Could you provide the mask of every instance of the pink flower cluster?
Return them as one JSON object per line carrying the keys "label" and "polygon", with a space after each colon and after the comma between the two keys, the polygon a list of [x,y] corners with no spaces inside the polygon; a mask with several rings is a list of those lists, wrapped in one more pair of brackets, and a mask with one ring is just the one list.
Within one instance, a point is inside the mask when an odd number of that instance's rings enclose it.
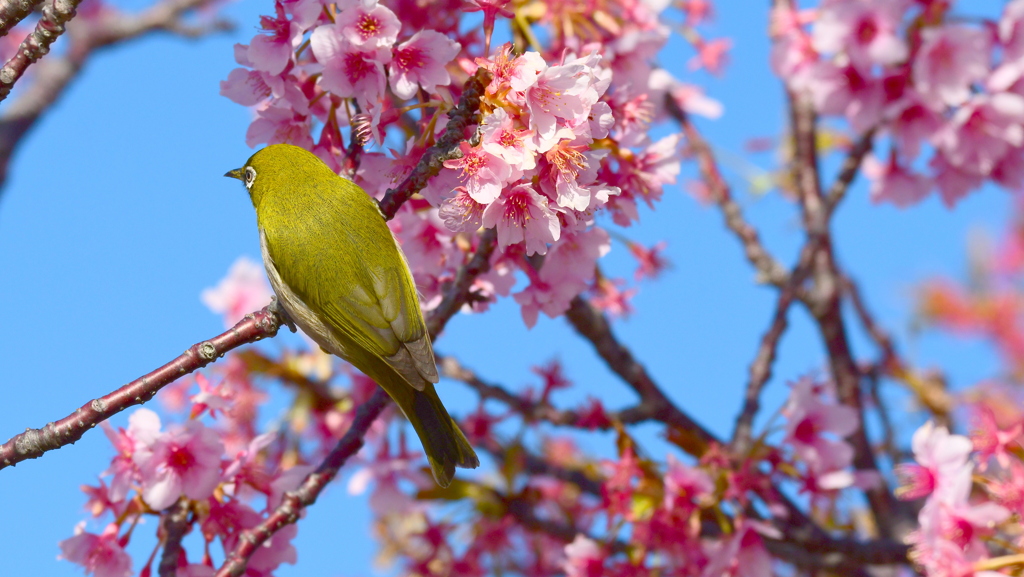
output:
{"label": "pink flower cluster", "polygon": [[[991,556],[982,538],[993,534],[997,526],[1010,517],[1011,512],[1001,505],[991,501],[976,501],[972,499],[972,475],[976,468],[969,458],[973,447],[969,438],[949,434],[946,429],[928,422],[915,433],[912,447],[917,464],[900,465],[897,471],[904,483],[900,490],[902,497],[908,499],[926,497],[927,499],[918,516],[920,527],[907,539],[913,545],[912,558],[931,577],[948,577],[967,575],[1002,575],[994,571],[977,571],[976,565]],[[1020,486],[1019,478],[1014,484]]]}
{"label": "pink flower cluster", "polygon": [[[556,32],[546,47],[532,42],[531,49],[518,53],[508,44],[487,52],[495,20],[514,15],[504,1],[426,7],[411,1],[338,3],[325,8],[316,0],[276,1],[275,15],[262,17],[262,32],[234,51],[239,67],[221,85],[221,94],[252,108],[256,115],[247,135],[248,144],[288,142],[308,148],[377,198],[409,174],[420,157],[441,133],[466,80],[481,67],[491,76],[482,99],[479,123],[461,136],[460,157],[448,161],[417,198],[405,204],[391,224],[406,253],[427,308],[440,302],[441,290],[477,246],[479,228],[496,228],[498,247],[489,273],[476,281],[473,307],[480,311],[498,296],[509,296],[520,270],[531,283],[514,295],[530,327],[541,313],[554,317],[564,313],[573,297],[593,288],[594,303],[614,313],[626,314],[634,289],[621,289],[625,280],[599,283],[595,272],[598,259],[610,250],[609,236],[594,221],[600,212],[609,210],[615,223],[626,227],[639,218],[638,201],[652,206],[680,172],[679,134],[651,142],[647,129],[664,114],[666,98],[688,111],[717,116],[717,105],[655,66],[654,57],[668,39],[668,28],[660,22],[657,5],[631,1],[603,0],[595,8],[605,15],[600,26],[567,31],[557,23],[585,15],[581,6],[554,2],[541,21]],[[482,46],[479,28],[460,29],[458,15],[483,9],[487,28]],[[703,41],[705,65],[719,66],[723,42]],[[372,139],[377,144],[354,154],[351,141]],[[689,25],[701,23],[707,12],[694,8]],[[545,262],[526,258],[546,254]]]}
{"label": "pink flower cluster", "polygon": [[[1024,69],[1024,0],[1007,2],[999,21],[976,24],[949,16],[954,3],[925,0],[827,0],[816,10],[796,11],[779,4],[773,11],[773,69],[791,88],[810,101],[821,115],[844,117],[857,135],[872,129],[888,136],[888,150],[884,161],[870,160],[865,170],[871,180],[871,199],[904,207],[920,202],[935,188],[948,207],[989,180],[1014,191],[1024,184]],[[926,150],[931,154],[926,164],[918,159]]]}

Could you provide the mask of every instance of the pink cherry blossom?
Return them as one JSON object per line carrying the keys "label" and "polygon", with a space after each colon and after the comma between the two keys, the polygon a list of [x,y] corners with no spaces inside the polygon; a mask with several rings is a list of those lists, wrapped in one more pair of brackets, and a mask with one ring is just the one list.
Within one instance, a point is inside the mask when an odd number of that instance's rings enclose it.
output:
{"label": "pink cherry blossom", "polygon": [[591,79],[591,71],[582,63],[547,67],[538,53],[533,52],[526,52],[519,58],[526,60],[525,70],[537,70],[536,75],[532,79],[527,71],[521,76],[512,78],[511,87],[518,93],[522,94],[521,101],[529,112],[529,128],[535,132],[535,140],[539,152],[544,152],[555,144],[559,119],[570,120],[586,114],[587,109],[584,105],[583,95]]}
{"label": "pink cherry blossom", "polygon": [[939,26],[922,30],[922,45],[913,63],[913,75],[915,88],[926,98],[933,98],[952,107],[958,105],[969,99],[971,84],[985,77],[989,71],[991,40],[989,33],[984,30],[960,25]]}
{"label": "pink cherry blossom", "polygon": [[502,108],[498,108],[483,118],[481,132],[481,147],[486,151],[501,158],[515,169],[526,172],[536,167],[536,148],[532,138],[533,132],[526,129],[517,128],[513,118]]}
{"label": "pink cherry blossom", "polygon": [[112,476],[110,491],[110,496],[113,501],[123,501],[126,497],[131,486],[138,476],[138,471],[135,461],[136,452],[147,450],[160,434],[161,423],[158,415],[149,409],[139,408],[129,418],[129,425],[127,430],[121,429],[115,432],[106,421],[103,425],[104,431],[115,448],[116,454],[107,470],[103,474]]}
{"label": "pink cherry blossom", "polygon": [[782,443],[791,445],[801,459],[807,463],[810,475],[820,477],[848,467],[852,461],[853,449],[843,439],[857,430],[860,425],[855,409],[834,402],[831,381],[817,382],[809,378],[803,378],[793,384],[790,396],[782,411],[787,420],[785,437]]}
{"label": "pink cherry blossom", "polygon": [[873,64],[891,65],[906,60],[908,51],[900,29],[904,13],[911,6],[908,0],[862,0],[847,2],[825,2],[813,27],[813,43],[816,50],[827,53],[845,53],[856,66],[868,71]]}
{"label": "pink cherry blossom", "polygon": [[610,240],[607,232],[599,228],[593,228],[583,232],[564,236],[550,249],[541,271],[531,276],[531,283],[522,291],[512,296],[521,307],[521,313],[527,327],[531,328],[536,324],[540,311],[552,318],[559,316],[567,310],[572,299],[583,291],[595,275],[596,262],[610,250]]}
{"label": "pink cherry blossom", "polygon": [[439,209],[439,215],[449,230],[453,232],[472,232],[480,227],[485,206],[475,201],[468,193],[465,187],[457,187],[455,191],[455,195],[444,200]]}
{"label": "pink cherry blossom", "polygon": [[230,267],[227,275],[215,287],[204,289],[200,296],[201,301],[214,313],[223,315],[225,328],[229,328],[242,319],[245,315],[259,310],[271,302],[271,292],[263,266],[244,256],[238,258]]}
{"label": "pink cherry blossom", "polygon": [[690,60],[689,64],[690,70],[696,70],[703,68],[712,73],[717,74],[721,73],[727,61],[727,52],[731,49],[732,45],[731,40],[724,38],[707,41],[700,40],[696,45],[699,54]]}
{"label": "pink cherry blossom", "polygon": [[183,494],[191,499],[203,499],[211,496],[221,477],[221,460],[223,445],[217,433],[197,421],[190,421],[182,426],[174,427],[161,435],[144,451],[138,451],[134,457],[140,471],[143,497],[151,508],[160,510],[170,506]]}
{"label": "pink cherry blossom", "polygon": [[473,199],[482,204],[489,204],[496,199],[507,182],[517,179],[508,163],[501,158],[492,154],[479,146],[474,147],[464,141],[459,144],[463,157],[445,161],[444,166],[450,169],[457,170],[461,169],[460,179]]}
{"label": "pink cherry blossom", "polygon": [[667,247],[667,241],[660,241],[649,249],[637,242],[629,242],[628,247],[633,257],[637,259],[638,265],[633,278],[637,281],[645,279],[656,279],[666,270],[672,265],[662,254]]}
{"label": "pink cherry blossom", "polygon": [[970,437],[971,442],[978,455],[980,471],[986,470],[990,459],[995,459],[1001,468],[1005,469],[1009,467],[1011,462],[1011,447],[1019,446],[1017,440],[1024,431],[1024,423],[1020,422],[1005,430],[1000,428],[996,420],[995,415],[991,408],[982,406],[978,408],[974,418],[974,425]]}
{"label": "pink cherry blossom", "polygon": [[961,171],[984,176],[990,174],[1011,148],[1024,145],[1024,97],[1009,93],[978,94],[956,110],[951,120],[933,136],[933,141],[948,163]]}
{"label": "pink cherry blossom", "polygon": [[605,575],[604,568],[604,560],[606,556],[594,541],[582,535],[577,535],[573,541],[564,548],[566,560],[562,567],[567,577],[601,577]]}
{"label": "pink cherry blossom", "polygon": [[460,51],[460,44],[437,32],[430,30],[422,30],[413,35],[410,39],[395,47],[391,61],[388,67],[390,86],[395,95],[402,99],[412,98],[420,87],[432,94],[438,86],[447,86],[452,81],[445,67]]}
{"label": "pink cherry blossom", "polygon": [[953,165],[941,154],[935,154],[929,162],[929,166],[933,170],[935,182],[943,202],[946,206],[951,208],[962,198],[972,191],[980,187],[984,180],[981,175],[971,172],[964,171]]}
{"label": "pink cherry blossom", "polygon": [[[378,48],[389,48],[395,44],[401,24],[396,15],[388,8],[374,1],[369,3],[357,2],[350,3],[336,18],[335,27],[338,35],[353,46],[369,51]],[[318,55],[318,60],[323,61]]]}
{"label": "pink cherry blossom", "polygon": [[946,427],[936,427],[932,421],[928,421],[915,432],[912,439],[912,448],[917,464],[902,464],[896,467],[896,472],[901,481],[901,485],[896,494],[902,499],[918,499],[936,493],[944,495],[950,492],[956,478],[972,468],[967,459],[972,449],[971,440],[959,435],[950,435]]}
{"label": "pink cherry blossom", "polygon": [[851,65],[842,66],[829,62],[819,62],[803,71],[793,79],[794,86],[809,92],[817,110],[824,115],[844,115],[855,132],[862,132],[873,126],[881,119],[885,102],[885,92],[882,83],[877,79],[867,75]]}
{"label": "pink cherry blossom", "polygon": [[294,51],[302,42],[302,27],[297,23],[287,19],[282,5],[279,1],[275,6],[277,17],[261,16],[261,27],[270,34],[258,34],[251,40],[248,51],[248,59],[255,69],[274,75],[280,74],[292,60]]}
{"label": "pink cherry blossom", "polygon": [[497,227],[499,249],[503,250],[511,244],[524,243],[527,255],[534,254],[546,254],[548,245],[558,240],[561,232],[558,219],[549,207],[547,199],[538,194],[530,184],[521,184],[502,194],[487,206],[482,215],[482,223],[485,228]]}
{"label": "pink cherry blossom", "polygon": [[97,577],[128,577],[132,576],[131,558],[125,551],[118,537],[118,526],[113,523],[107,525],[102,534],[89,533],[84,530],[84,522],[76,526],[74,536],[59,543],[61,553],[57,558],[81,565],[87,573]]}
{"label": "pink cherry blossom", "polygon": [[389,46],[377,46],[372,43],[361,45],[350,42],[340,29],[340,25],[331,26],[325,25],[315,29],[310,38],[310,46],[318,62],[325,66],[320,82],[321,87],[340,97],[355,97],[363,108],[368,109],[375,105],[384,94],[386,82],[384,66],[390,62],[392,55]]}
{"label": "pink cherry blossom", "polygon": [[[546,193],[552,195],[559,206],[571,208],[580,211],[586,210],[591,204],[591,191],[586,185],[593,182],[597,167],[591,167],[591,151],[586,145],[574,145],[571,138],[563,138],[544,153],[545,162],[542,168],[542,174],[547,177],[542,180],[542,187]],[[564,129],[559,132],[559,136],[574,136],[570,130]]]}
{"label": "pink cherry blossom", "polygon": [[891,119],[888,123],[888,128],[902,157],[906,159],[914,159],[919,153],[921,143],[927,141],[942,125],[944,120],[940,112],[935,110],[914,90],[908,88],[897,103],[891,104],[887,107],[886,114]]}
{"label": "pink cherry blossom", "polygon": [[720,576],[741,577],[770,577],[775,574],[772,569],[772,559],[765,547],[762,538],[750,523],[744,523],[730,538],[714,547],[711,552],[709,561],[700,577],[716,577]]}
{"label": "pink cherry blossom", "polygon": [[246,135],[246,142],[251,148],[263,143],[270,144],[288,143],[307,148],[312,147],[313,142],[309,133],[311,127],[309,115],[296,112],[294,108],[285,103],[274,105],[268,104],[256,110],[257,118],[251,123]]}
{"label": "pink cherry blossom", "polygon": [[863,165],[864,174],[872,180],[870,190],[871,200],[876,203],[889,202],[901,208],[905,208],[919,202],[926,197],[933,187],[933,182],[926,176],[915,172],[897,162],[894,152],[887,163],[882,163],[872,156],[866,156]]}

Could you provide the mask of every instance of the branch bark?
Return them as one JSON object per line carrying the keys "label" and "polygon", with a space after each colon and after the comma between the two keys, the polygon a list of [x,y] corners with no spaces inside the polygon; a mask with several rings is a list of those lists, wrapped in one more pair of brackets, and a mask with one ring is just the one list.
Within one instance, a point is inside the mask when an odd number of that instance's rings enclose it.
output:
{"label": "branch bark", "polygon": [[108,394],[88,402],[67,417],[47,424],[39,429],[28,429],[0,446],[0,470],[28,459],[38,458],[47,452],[76,442],[89,430],[110,417],[132,406],[142,404],[152,399],[160,389],[181,377],[206,366],[229,351],[243,345],[275,336],[282,321],[266,307],[259,311],[248,315],[229,330],[211,339],[200,342],[192,346],[172,361]]}

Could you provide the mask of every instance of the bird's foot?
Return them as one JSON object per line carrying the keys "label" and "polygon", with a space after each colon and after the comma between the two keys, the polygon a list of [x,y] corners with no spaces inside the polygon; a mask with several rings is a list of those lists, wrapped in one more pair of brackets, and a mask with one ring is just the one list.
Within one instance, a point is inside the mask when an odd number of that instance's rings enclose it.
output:
{"label": "bird's foot", "polygon": [[269,311],[273,313],[283,325],[287,326],[293,333],[297,332],[297,328],[294,322],[284,308],[277,296],[273,294],[272,300],[269,306]]}

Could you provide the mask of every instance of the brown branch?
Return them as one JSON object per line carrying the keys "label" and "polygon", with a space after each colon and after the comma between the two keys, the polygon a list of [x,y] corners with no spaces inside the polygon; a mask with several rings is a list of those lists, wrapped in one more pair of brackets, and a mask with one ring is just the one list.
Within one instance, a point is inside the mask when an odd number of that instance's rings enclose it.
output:
{"label": "brown branch", "polygon": [[229,351],[242,345],[275,336],[281,322],[266,306],[260,311],[248,315],[229,330],[211,339],[195,344],[172,361],[106,395],[93,400],[85,404],[70,415],[56,422],[52,422],[39,429],[28,429],[0,446],[0,470],[28,459],[38,458],[47,452],[76,442],[89,430],[110,417],[132,406],[146,403],[162,388],[183,376],[206,366]]}
{"label": "brown branch", "polygon": [[[559,409],[548,403],[535,401],[513,393],[506,388],[484,380],[473,371],[465,367],[455,358],[451,356],[437,357],[437,362],[443,376],[462,382],[478,393],[482,399],[493,399],[504,403],[528,422],[544,421],[557,426],[577,426],[582,417],[579,411],[568,409]],[[608,422],[603,424],[597,424],[596,428],[606,430],[614,428],[614,423],[633,424],[653,419],[653,415],[649,408],[638,405],[619,411],[607,412]]]}
{"label": "brown branch", "polygon": [[386,218],[392,218],[400,206],[411,196],[424,188],[430,179],[440,172],[444,161],[461,157],[459,143],[466,140],[465,133],[470,126],[479,123],[480,98],[489,82],[489,74],[482,66],[466,83],[458,105],[449,112],[449,119],[444,134],[427,150],[413,170],[397,188],[389,189],[379,204]]}
{"label": "brown branch", "polygon": [[759,273],[760,281],[777,286],[782,286],[786,280],[786,273],[784,268],[765,248],[756,229],[745,220],[740,207],[732,197],[729,189],[719,169],[712,149],[690,120],[686,112],[680,108],[673,98],[666,96],[666,107],[669,113],[679,124],[690,145],[696,154],[703,180],[708,187],[711,197],[723,212],[726,225],[739,239],[743,247],[747,259]]}
{"label": "brown branch", "polygon": [[133,39],[153,31],[162,31],[190,37],[231,28],[226,22],[218,21],[207,27],[186,26],[181,20],[186,13],[212,3],[213,0],[164,0],[135,15],[108,13],[96,20],[79,18],[68,23],[66,37],[68,48],[61,54],[50,54],[32,67],[33,74],[31,82],[21,83],[18,95],[7,103],[0,117],[0,187],[5,183],[12,155],[23,138],[38,120],[63,93],[76,77],[95,50]]}
{"label": "brown branch", "polygon": [[190,507],[190,500],[182,496],[175,504],[165,510],[161,519],[160,529],[163,533],[163,552],[158,567],[158,577],[175,577],[177,573],[178,562],[182,549],[181,542],[190,527],[189,519]]}
{"label": "brown branch", "polygon": [[438,306],[427,316],[427,327],[432,337],[436,339],[447,323],[470,299],[470,290],[476,278],[490,270],[490,259],[496,247],[496,229],[491,228],[484,231],[481,235],[475,253],[465,265],[460,268],[452,284],[446,291],[446,296]]}
{"label": "brown branch", "polygon": [[840,171],[832,185],[829,189],[826,197],[824,209],[829,217],[845,196],[855,177],[859,174],[861,165],[866,154],[872,150],[874,136],[877,129],[873,127],[863,134],[847,155],[840,167]]}
{"label": "brown branch", "polygon": [[33,31],[28,34],[19,47],[17,51],[0,70],[0,101],[4,100],[10,93],[15,83],[22,77],[29,66],[48,53],[52,44],[65,30],[65,25],[75,16],[78,5],[83,0],[52,0],[43,5],[42,14]]}
{"label": "brown branch", "polygon": [[359,406],[350,428],[314,472],[308,475],[299,488],[285,493],[281,503],[269,516],[255,527],[243,531],[234,550],[230,552],[215,577],[238,577],[245,574],[249,558],[278,531],[297,521],[303,509],[313,504],[323,490],[335,477],[347,460],[358,452],[363,445],[365,434],[379,415],[390,404],[390,397],[379,387],[367,402]]}
{"label": "brown branch", "polygon": [[0,37],[6,36],[16,25],[30,15],[42,2],[42,0],[0,0]]}
{"label": "brown branch", "polygon": [[623,379],[640,397],[638,408],[650,414],[653,418],[694,435],[696,444],[693,448],[693,454],[698,457],[713,443],[719,442],[714,435],[677,407],[668,398],[652,379],[643,365],[634,358],[630,350],[618,342],[611,330],[608,320],[602,312],[577,295],[572,301],[566,316],[573,328],[593,345],[599,355],[613,371]]}
{"label": "brown branch", "polygon": [[781,338],[788,326],[787,317],[788,311],[800,291],[810,272],[817,244],[809,241],[803,248],[797,265],[778,295],[775,310],[771,324],[763,336],[758,350],[749,370],[750,376],[745,394],[744,404],[734,426],[730,450],[735,455],[741,457],[747,454],[751,449],[752,429],[753,421],[760,408],[760,397],[762,389],[771,377],[774,363]]}

